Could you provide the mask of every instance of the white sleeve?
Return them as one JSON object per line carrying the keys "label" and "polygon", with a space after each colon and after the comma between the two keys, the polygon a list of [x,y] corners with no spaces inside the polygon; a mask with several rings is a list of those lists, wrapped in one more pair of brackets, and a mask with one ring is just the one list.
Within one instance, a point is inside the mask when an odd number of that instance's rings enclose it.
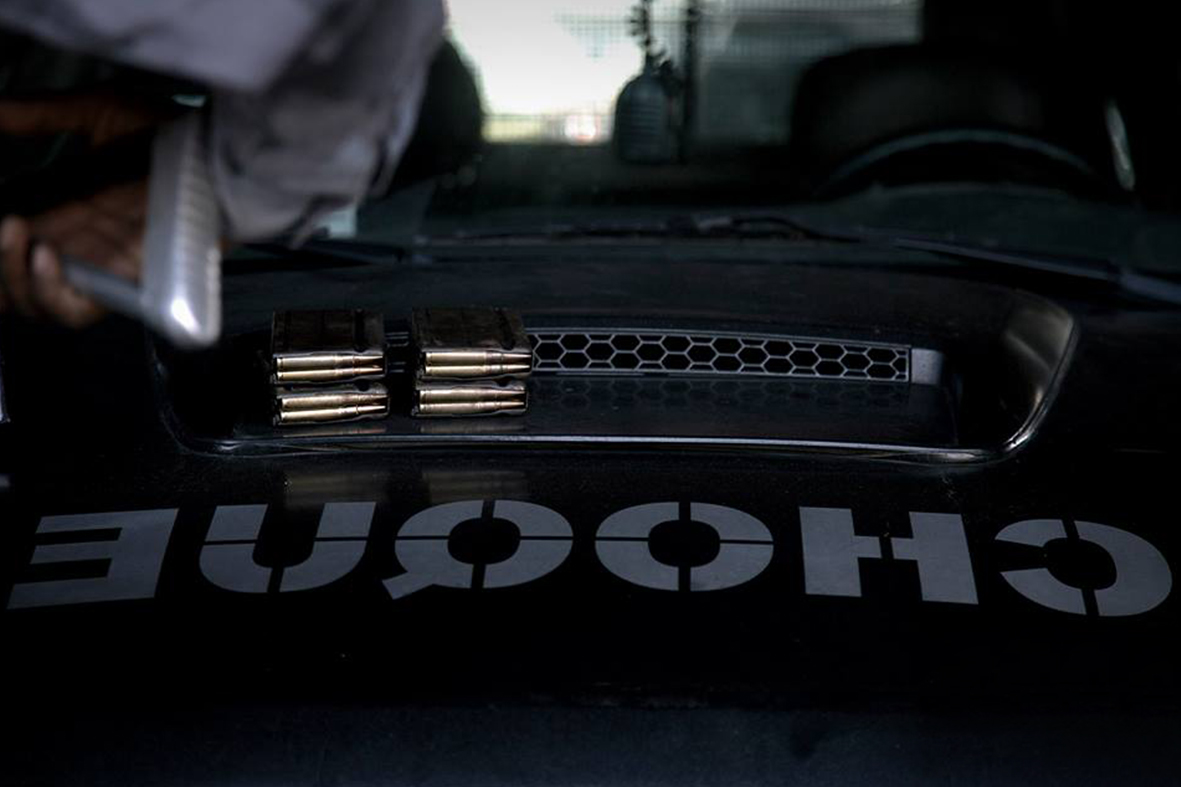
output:
{"label": "white sleeve", "polygon": [[0,24],[31,34],[56,45],[205,83],[211,90],[208,148],[215,186],[232,239],[247,240],[307,232],[321,215],[362,199],[392,171],[412,135],[432,57],[441,43],[445,14],[441,0],[89,0],[4,0],[0,5]]}

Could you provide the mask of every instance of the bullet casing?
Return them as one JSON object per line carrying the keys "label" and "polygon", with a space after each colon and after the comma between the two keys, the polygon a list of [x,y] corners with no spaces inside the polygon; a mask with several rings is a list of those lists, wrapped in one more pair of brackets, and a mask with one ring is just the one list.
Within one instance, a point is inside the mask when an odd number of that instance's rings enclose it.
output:
{"label": "bullet casing", "polygon": [[494,402],[516,402],[524,400],[526,396],[526,389],[523,382],[513,381],[515,383],[502,386],[494,384],[445,386],[435,385],[420,387],[417,391],[418,402],[434,404],[445,403]]}
{"label": "bullet casing", "polygon": [[443,365],[426,362],[422,368],[420,376],[427,379],[454,379],[458,378],[473,379],[529,375],[532,365],[516,363],[485,363],[478,365]]}
{"label": "bullet casing", "polygon": [[521,414],[526,411],[528,402],[525,379],[531,374],[533,366],[532,347],[519,314],[502,309],[488,308],[459,308],[455,309],[419,309],[412,314],[411,333],[417,356],[411,414],[422,417],[455,417]]}
{"label": "bullet casing", "polygon": [[280,412],[277,417],[277,422],[281,425],[287,425],[311,423],[337,422],[371,418],[385,417],[389,411],[388,405],[360,405],[354,406],[320,409],[298,410],[286,412]]}
{"label": "bullet casing", "polygon": [[274,422],[279,425],[332,422],[384,417],[389,413],[390,400],[388,390],[381,384],[363,384],[329,388],[281,388],[274,391]]}
{"label": "bullet casing", "polygon": [[526,411],[526,402],[523,398],[515,402],[509,401],[491,402],[487,401],[477,402],[461,402],[419,403],[415,413],[420,416],[451,416],[449,417],[512,414],[519,414]]}
{"label": "bullet casing", "polygon": [[308,361],[306,357],[294,358],[276,358],[275,364],[274,382],[284,384],[339,382],[366,379],[378,379],[384,377],[386,372],[384,358],[361,357],[346,359],[335,356],[331,359],[320,358],[318,364]]}
{"label": "bullet casing", "polygon": [[359,310],[279,311],[274,316],[272,330],[272,380],[278,384],[319,384],[381,378],[386,375],[386,363],[384,321],[381,314]]}
{"label": "bullet casing", "polygon": [[389,398],[388,392],[383,386],[373,385],[366,390],[354,389],[327,389],[320,391],[281,391],[276,394],[276,401],[280,412],[290,412],[376,405],[384,407],[388,406]]}
{"label": "bullet casing", "polygon": [[531,368],[532,358],[532,353],[527,351],[469,350],[425,350],[423,354],[425,363],[440,366],[469,366],[494,364],[509,365],[523,365]]}
{"label": "bullet casing", "polygon": [[276,375],[274,382],[285,385],[298,384],[316,384],[345,382],[354,380],[379,379],[385,375],[378,370],[360,370],[356,372],[337,370],[311,370],[294,373],[280,373]]}
{"label": "bullet casing", "polygon": [[295,355],[280,355],[275,358],[276,367],[280,370],[285,371],[328,369],[350,369],[371,366],[381,366],[384,362],[384,355],[380,352],[366,353],[340,354],[332,353],[319,353]]}
{"label": "bullet casing", "polygon": [[504,309],[488,308],[415,309],[411,319],[411,332],[413,341],[418,350],[418,376],[422,379],[528,377],[533,365],[532,347],[519,314]]}
{"label": "bullet casing", "polygon": [[446,384],[420,382],[415,392],[414,414],[421,416],[466,416],[508,414],[520,414],[527,408],[527,389],[523,380],[505,379],[498,381]]}

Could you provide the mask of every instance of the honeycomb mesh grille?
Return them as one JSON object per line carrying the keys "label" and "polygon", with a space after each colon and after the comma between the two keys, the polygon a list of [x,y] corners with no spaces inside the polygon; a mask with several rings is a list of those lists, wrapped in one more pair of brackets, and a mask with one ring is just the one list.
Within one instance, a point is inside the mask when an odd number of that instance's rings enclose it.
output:
{"label": "honeycomb mesh grille", "polygon": [[886,382],[910,382],[910,347],[876,343],[861,343],[821,338],[666,331],[621,331],[563,330],[532,332],[536,372],[594,374],[744,375],[842,380],[866,380]]}

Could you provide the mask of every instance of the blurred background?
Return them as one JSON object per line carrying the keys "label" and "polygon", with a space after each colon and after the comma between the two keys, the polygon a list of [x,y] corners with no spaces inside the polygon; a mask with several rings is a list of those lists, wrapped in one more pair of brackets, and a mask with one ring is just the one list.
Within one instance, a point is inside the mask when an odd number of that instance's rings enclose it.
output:
{"label": "blurred background", "polygon": [[[488,142],[560,140],[571,144],[604,142],[611,137],[614,105],[621,86],[636,74],[642,58],[629,26],[634,0],[536,0],[514,3],[490,3],[485,0],[449,0],[452,36],[461,55],[477,77],[487,112],[485,131]],[[702,3],[697,35],[697,108],[693,137],[703,143],[786,143],[793,90],[805,68],[824,57],[867,46],[918,42],[921,29],[921,0],[718,0]],[[652,31],[658,45],[677,61],[683,60],[688,4],[682,0],[656,0],[652,4]]]}
{"label": "blurred background", "polygon": [[[425,230],[435,218],[451,229],[513,218],[532,223],[586,211],[783,205],[847,195],[873,186],[940,182],[1003,183],[1050,188],[1074,196],[1172,212],[1181,206],[1181,51],[1167,5],[1144,0],[1088,4],[1056,0],[449,0],[448,43],[435,59],[418,129],[391,190],[333,231],[394,240]],[[121,79],[123,89],[174,93],[198,90],[0,34],[0,95],[38,89],[72,89]],[[926,141],[921,150],[900,156],[888,146]],[[4,153],[27,163],[30,152],[13,148]],[[959,134],[953,145],[929,135]]]}

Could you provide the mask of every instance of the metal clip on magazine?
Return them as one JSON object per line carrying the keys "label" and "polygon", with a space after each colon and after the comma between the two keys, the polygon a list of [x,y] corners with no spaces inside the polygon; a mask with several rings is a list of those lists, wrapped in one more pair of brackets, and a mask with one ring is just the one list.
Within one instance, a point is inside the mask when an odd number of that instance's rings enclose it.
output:
{"label": "metal clip on magazine", "polygon": [[204,153],[201,118],[195,113],[164,126],[155,137],[152,150],[141,282],[140,286],[77,259],[64,259],[67,281],[111,308],[144,321],[179,347],[202,348],[216,343],[221,333],[220,250],[220,216]]}

